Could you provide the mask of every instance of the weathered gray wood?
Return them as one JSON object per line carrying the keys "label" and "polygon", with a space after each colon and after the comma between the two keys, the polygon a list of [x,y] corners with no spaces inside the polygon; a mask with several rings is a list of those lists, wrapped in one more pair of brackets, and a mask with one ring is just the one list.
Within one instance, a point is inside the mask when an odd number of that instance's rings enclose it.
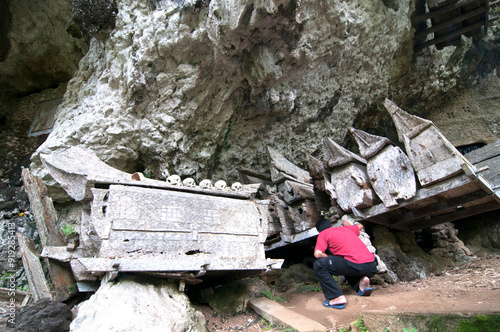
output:
{"label": "weathered gray wood", "polygon": [[388,111],[392,118],[397,130],[398,134],[398,138],[400,142],[404,142],[404,135],[411,139],[415,136],[419,134],[426,128],[434,124],[430,121],[417,116],[409,114],[398,107],[395,103],[388,99],[385,99],[384,104],[385,107]]}
{"label": "weathered gray wood", "polygon": [[362,209],[372,206],[374,202],[375,194],[371,188],[369,180],[366,171],[366,166],[352,162],[347,164],[333,169],[331,175],[331,180],[330,182],[334,189],[337,197],[336,199],[338,204],[344,211],[349,212],[354,208]]}
{"label": "weathered gray wood", "polygon": [[287,180],[284,184],[284,193],[283,198],[285,202],[289,205],[301,200],[308,199],[314,201],[315,197],[313,185],[311,184],[304,184]]}
{"label": "weathered gray wood", "polygon": [[294,234],[295,230],[294,229],[294,225],[293,221],[290,216],[288,209],[288,207],[285,202],[276,195],[272,195],[270,198],[269,208],[269,212],[272,217],[277,219],[280,223],[281,227],[281,234],[285,235],[289,235]]}
{"label": "weathered gray wood", "polygon": [[487,169],[479,174],[488,181],[493,189],[500,189],[500,140],[498,140],[479,149],[471,152],[464,156],[478,169],[486,167]]}
{"label": "weathered gray wood", "polygon": [[53,205],[52,200],[48,195],[46,186],[39,178],[35,176],[26,168],[22,168],[22,177],[25,190],[27,193],[30,204],[34,217],[42,246],[51,245],[62,246],[66,244],[65,239],[57,222],[57,213]]}
{"label": "weathered gray wood", "polygon": [[462,196],[441,200],[439,200],[434,203],[417,210],[410,211],[398,218],[393,222],[388,223],[390,226],[395,227],[414,223],[420,219],[428,219],[432,216],[457,211],[463,208],[479,205],[492,201],[492,197],[483,191],[479,190]]}
{"label": "weathered gray wood", "polygon": [[435,225],[447,222],[451,222],[462,219],[479,214],[499,209],[500,205],[495,201],[492,200],[487,203],[460,210],[456,212],[442,215],[435,217],[431,219],[419,222],[413,223],[409,225],[404,229],[410,231],[427,228]]}
{"label": "weathered gray wood", "polygon": [[24,269],[30,290],[33,295],[35,302],[43,298],[52,298],[51,292],[43,271],[42,266],[36,251],[33,241],[20,233],[17,233],[17,237],[19,246],[19,250],[21,255]]}
{"label": "weathered gray wood", "polygon": [[78,258],[79,262],[84,265],[86,270],[92,272],[107,272],[111,271],[126,272],[157,271],[209,271],[232,270],[265,270],[269,268],[280,268],[283,260],[275,259],[266,259],[255,261],[247,258],[237,259],[226,257],[214,261],[207,257],[194,255],[180,258],[162,255],[141,257],[127,257],[108,259],[110,258]]}
{"label": "weathered gray wood", "polygon": [[458,174],[462,172],[462,164],[466,163],[471,164],[461,154],[446,138],[432,122],[407,113],[398,107],[387,98],[384,104],[393,119],[397,129],[400,141],[405,143],[405,148],[412,163],[414,169],[422,186],[427,186]]}
{"label": "weathered gray wood", "polygon": [[[457,197],[471,193],[481,189],[474,182],[464,174],[461,175],[456,177],[447,179],[425,188],[420,188],[414,197],[406,201],[401,201],[398,206],[398,209],[404,208],[406,210],[414,210],[428,206],[438,201],[440,196],[446,198]],[[394,207],[388,208],[383,204],[378,204],[374,206],[361,211],[359,216],[366,220],[372,220],[372,217],[381,216],[396,210]]]}
{"label": "weathered gray wood", "polygon": [[369,159],[366,168],[372,187],[387,208],[398,205],[397,199],[407,200],[415,196],[416,192],[416,184],[414,171],[410,160],[399,147],[393,146],[386,146],[383,150]]}
{"label": "weathered gray wood", "polygon": [[362,164],[366,164],[366,160],[352,152],[344,148],[331,139],[329,138],[324,138],[322,142],[323,142],[323,151],[324,159],[323,159],[325,170],[329,171],[336,167],[344,165],[350,162],[357,162]]}
{"label": "weathered gray wood", "polygon": [[323,176],[324,169],[323,162],[320,160],[310,155],[308,155],[308,168],[310,175],[311,175],[315,191],[324,192],[325,190],[324,174]]}
{"label": "weathered gray wood", "polygon": [[392,145],[392,142],[388,138],[380,136],[374,135],[368,133],[351,127],[350,130],[351,133],[355,139],[358,145],[360,153],[363,158],[369,158],[373,156],[379,152],[383,148],[388,144]]}
{"label": "weathered gray wood", "polygon": [[[37,177],[32,174],[29,169],[23,168],[22,175],[24,186],[27,193],[40,237],[42,247],[49,246],[66,246],[66,242],[57,222],[57,213],[53,205],[52,200],[47,194],[47,189],[43,182]],[[54,292],[53,299],[57,301],[63,301],[69,298],[70,293],[68,290],[74,285],[75,281],[70,268],[55,261],[47,261],[52,287],[52,291]]]}
{"label": "weathered gray wood", "polygon": [[[76,147],[72,147],[67,150],[62,152],[50,154],[40,154],[40,158],[44,167],[48,170],[50,174],[74,200],[78,201],[85,200],[91,200],[93,196],[91,190],[95,184],[120,184],[139,187],[158,188],[209,195],[247,199],[253,198],[259,189],[258,185],[243,185],[243,191],[234,191],[229,188],[225,190],[218,190],[214,188],[187,187],[172,185],[166,182],[147,178],[142,178],[138,181],[133,179],[132,174],[120,171],[106,164],[97,157],[94,153],[89,150]],[[80,162],[83,160],[87,161],[84,163]]]}
{"label": "weathered gray wood", "polygon": [[2,307],[7,307],[12,300],[13,298],[15,301],[15,303],[16,309],[25,305],[27,301],[27,299],[31,295],[27,292],[15,289],[7,288],[0,287],[0,302],[2,305]]}
{"label": "weathered gray wood", "polygon": [[298,182],[307,183],[311,182],[310,176],[308,172],[295,165],[288,160],[276,150],[268,146],[268,150],[271,161],[271,176],[273,183],[277,183],[283,181],[284,177],[283,175],[288,175],[290,180],[292,179]]}
{"label": "weathered gray wood", "polygon": [[[110,185],[106,211],[96,208],[97,218],[105,222],[104,231],[98,232],[104,234],[99,253],[100,257],[118,257],[130,254],[139,255],[150,253],[170,255],[182,257],[201,255],[209,258],[212,263],[222,257],[231,257],[237,260],[243,257],[261,260],[264,254],[263,246],[266,236],[265,231],[262,227],[262,216],[255,202],[247,200],[191,194],[183,192],[115,185]],[[91,216],[94,221],[94,208]]]}
{"label": "weathered gray wood", "polygon": [[312,228],[314,228],[320,216],[320,212],[318,211],[314,201],[308,200],[308,199],[294,204],[289,207],[290,218],[294,221],[294,233],[300,233]]}

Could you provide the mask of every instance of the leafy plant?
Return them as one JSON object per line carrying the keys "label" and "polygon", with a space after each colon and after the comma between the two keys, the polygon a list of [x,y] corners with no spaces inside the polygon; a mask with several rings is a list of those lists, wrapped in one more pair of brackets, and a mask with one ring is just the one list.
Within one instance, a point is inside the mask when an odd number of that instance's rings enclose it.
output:
{"label": "leafy plant", "polygon": [[353,324],[354,326],[358,327],[358,329],[362,332],[369,332],[367,328],[365,327],[363,317],[364,316],[360,315],[360,318],[356,320]]}
{"label": "leafy plant", "polygon": [[283,302],[285,299],[285,297],[278,297],[276,293],[275,293],[272,288],[271,290],[267,290],[261,291],[261,293],[271,300],[277,302]]}
{"label": "leafy plant", "polygon": [[262,318],[260,322],[260,324],[263,328],[265,331],[274,330],[276,331],[293,332],[298,330],[294,329],[288,325],[287,325],[284,327],[278,324],[273,323],[268,321],[263,318]]}
{"label": "leafy plant", "polygon": [[301,282],[296,287],[296,292],[318,292],[322,291],[321,286],[317,283],[310,285],[306,285],[305,283]]}
{"label": "leafy plant", "polygon": [[481,332],[500,331],[500,315],[477,315],[476,317],[461,322],[458,328],[457,332]]}
{"label": "leafy plant", "polygon": [[76,234],[78,233],[75,230],[74,225],[70,224],[64,224],[61,229],[63,233],[66,237],[69,237]]}
{"label": "leafy plant", "polygon": [[402,332],[417,332],[416,328],[412,327],[413,328],[404,328],[403,327]]}

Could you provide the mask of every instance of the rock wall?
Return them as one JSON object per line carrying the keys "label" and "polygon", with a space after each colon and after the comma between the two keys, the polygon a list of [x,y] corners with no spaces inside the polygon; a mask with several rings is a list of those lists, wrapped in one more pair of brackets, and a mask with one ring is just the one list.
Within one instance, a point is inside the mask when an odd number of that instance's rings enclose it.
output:
{"label": "rock wall", "polygon": [[[480,63],[477,56],[465,57],[472,44],[471,39],[464,39],[461,45],[437,51],[432,47],[418,53],[413,52],[413,30],[409,19],[418,12],[414,0],[403,0],[396,3],[384,1],[313,1],[275,0],[149,1],[119,0],[115,26],[108,37],[91,38],[88,52],[80,62],[78,71],[70,82],[63,102],[60,106],[53,132],[33,156],[32,168],[51,188],[54,184],[41,167],[38,155],[76,145],[90,147],[107,163],[121,170],[154,173],[159,166],[184,177],[236,180],[238,166],[266,172],[268,168],[267,145],[274,147],[297,165],[306,168],[306,152],[316,156],[320,153],[321,139],[326,136],[342,142],[350,125],[388,136],[395,133],[387,113],[381,110],[380,101],[388,97],[404,107],[411,106],[426,114],[444,100],[457,94],[459,83],[464,77],[463,62]],[[488,125],[476,129],[466,141],[477,141]],[[499,80],[492,69],[492,80]],[[477,65],[467,67],[473,73]]]}
{"label": "rock wall", "polygon": [[87,50],[86,40],[75,39],[66,32],[66,25],[70,22],[72,14],[71,1],[59,0],[46,2],[23,0],[15,1],[1,1],[0,5],[2,9],[0,31],[0,102],[7,98],[18,97],[39,92],[44,89],[54,88],[70,79],[78,67],[78,63]]}
{"label": "rock wall", "polygon": [[195,332],[206,331],[204,315],[191,305],[186,295],[178,291],[173,283],[157,281],[138,277],[124,277],[117,281],[109,282],[101,285],[95,294],[88,300],[80,304],[76,316],[70,326],[70,331],[74,332],[99,331],[119,332],[126,331],[172,331]]}

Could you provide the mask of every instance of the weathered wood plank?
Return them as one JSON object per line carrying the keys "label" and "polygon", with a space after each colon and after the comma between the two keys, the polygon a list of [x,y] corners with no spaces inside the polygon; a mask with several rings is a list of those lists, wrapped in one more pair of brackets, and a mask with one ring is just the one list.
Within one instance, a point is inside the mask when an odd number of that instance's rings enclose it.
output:
{"label": "weathered wood plank", "polygon": [[410,231],[415,230],[427,228],[435,225],[447,222],[451,222],[462,219],[479,214],[499,209],[500,205],[498,202],[492,200],[484,204],[478,205],[468,208],[463,209],[456,212],[442,215],[433,218],[429,220],[424,221],[411,224],[405,229]]}
{"label": "weathered wood plank", "polygon": [[462,0],[452,4],[451,4],[440,9],[431,11],[425,14],[412,18],[412,21],[413,25],[418,25],[418,24],[435,16],[439,16],[450,11],[452,11],[463,6],[478,1],[476,0]]}
{"label": "weathered wood plank", "polygon": [[346,212],[351,212],[352,208],[356,208],[361,209],[369,207],[374,204],[375,194],[371,188],[365,166],[354,162],[349,162],[348,164],[335,168],[332,170],[330,183],[334,188],[338,205]]}
{"label": "weathered wood plank", "polygon": [[[49,246],[66,246],[66,242],[57,222],[57,213],[53,205],[52,200],[48,195],[46,186],[40,179],[32,174],[28,169],[22,168],[22,177],[25,189],[27,193],[40,237],[42,247]],[[63,301],[69,298],[70,294],[69,290],[75,283],[72,273],[69,267],[55,261],[51,261],[47,260],[48,267],[52,285],[52,291],[54,292],[53,299],[57,301]]]}
{"label": "weathered wood plank", "polygon": [[481,14],[486,12],[486,7],[481,7],[479,8],[461,15],[455,17],[442,23],[438,24],[419,32],[415,35],[415,39],[420,40],[424,39],[430,34],[445,29],[450,25],[462,22],[473,17]]}
{"label": "weathered wood plank", "polygon": [[[76,147],[72,147],[64,152],[49,154],[41,154],[40,158],[44,167],[48,170],[50,174],[74,200],[78,201],[85,200],[91,200],[93,196],[91,190],[95,184],[107,185],[116,184],[120,184],[132,186],[163,189],[204,194],[208,195],[248,199],[253,198],[259,189],[259,186],[248,184],[243,186],[243,190],[239,191],[234,191],[229,188],[225,190],[220,190],[213,188],[188,187],[182,186],[172,185],[166,182],[147,178],[142,178],[138,181],[132,179],[132,174],[120,171],[108,165],[99,159],[94,153],[89,150]],[[87,160],[83,164],[81,160]]]}
{"label": "weathered wood plank", "polygon": [[25,190],[27,193],[30,204],[38,230],[42,246],[50,245],[57,246],[62,246],[66,244],[65,239],[57,223],[57,213],[53,205],[52,200],[48,195],[46,186],[39,178],[35,176],[26,168],[22,168],[22,177]]}
{"label": "weathered wood plank", "polygon": [[433,39],[421,44],[417,44],[416,47],[418,49],[422,49],[439,43],[443,43],[454,37],[456,37],[462,35],[479,28],[483,26],[486,23],[483,21],[481,21],[466,27],[458,29],[445,35],[443,35],[437,38]]}
{"label": "weathered wood plank", "polygon": [[[419,204],[424,200],[426,200],[438,195],[442,197],[450,198],[464,195],[481,189],[465,174],[461,175],[453,178],[447,179],[426,188],[420,188],[414,197],[406,201],[401,201],[397,208],[411,209],[413,204],[418,204],[419,208],[428,204]],[[360,211],[360,216],[370,221],[370,218],[385,214],[396,209],[395,207],[388,208],[382,204],[378,204],[374,206]]]}
{"label": "weathered wood plank", "polygon": [[324,164],[325,170],[330,171],[334,168],[340,166],[344,165],[350,162],[355,162],[363,164],[366,164],[366,160],[352,152],[344,148],[330,138],[324,138],[322,142],[323,142],[323,146]]}
{"label": "weathered wood plank", "polygon": [[52,295],[43,271],[42,266],[35,248],[33,241],[20,233],[17,233],[17,237],[21,256],[26,277],[35,302],[43,298],[52,298]]}
{"label": "weathered wood plank", "polygon": [[271,176],[273,183],[281,182],[284,177],[280,173],[286,174],[296,181],[304,183],[310,183],[311,179],[308,172],[295,165],[288,160],[276,150],[268,146],[268,151],[271,161]]}
{"label": "weathered wood plank", "polygon": [[368,160],[367,167],[367,172],[373,188],[386,207],[396,206],[399,199],[407,200],[415,196],[416,192],[416,184],[414,171],[410,160],[399,147],[393,146],[386,146],[383,150]]}
{"label": "weathered wood plank", "polygon": [[278,259],[265,259],[261,260],[247,259],[222,258],[217,260],[212,260],[208,257],[201,255],[190,255],[192,256],[179,258],[162,256],[133,258],[125,257],[115,259],[101,258],[78,258],[79,262],[83,264],[86,270],[92,272],[108,272],[112,271],[123,272],[162,271],[199,271],[242,270],[265,270],[268,268],[280,268],[284,260]]}
{"label": "weathered wood plank", "polygon": [[294,225],[293,221],[290,216],[288,209],[288,207],[285,202],[276,195],[272,195],[270,199],[269,207],[269,211],[270,215],[275,217],[280,222],[281,226],[281,233],[284,235],[289,235],[294,234],[295,230],[294,229]]}
{"label": "weathered wood plank", "polygon": [[314,188],[312,184],[304,184],[287,180],[284,184],[284,193],[283,197],[284,201],[288,204],[292,204],[296,202],[301,200],[308,199],[314,201],[315,197]]}
{"label": "weathered wood plank", "polygon": [[376,154],[387,145],[393,145],[391,141],[388,138],[380,136],[370,134],[361,130],[356,129],[351,127],[350,132],[355,139],[359,148],[360,153],[363,158],[368,158],[372,157]]}
{"label": "weathered wood plank", "polygon": [[294,233],[300,233],[314,227],[319,219],[320,213],[317,209],[314,201],[308,200],[304,200],[289,207],[290,218],[294,221]]}
{"label": "weathered wood plank", "polygon": [[417,219],[428,219],[433,216],[445,213],[446,210],[455,211],[465,207],[469,207],[475,205],[480,205],[492,200],[491,196],[479,189],[478,191],[462,196],[440,201],[434,204],[425,207],[419,210],[412,211],[399,218],[396,222],[390,223],[391,226],[395,226],[409,224],[419,220]]}
{"label": "weathered wood plank", "polygon": [[447,139],[441,132],[431,121],[409,114],[401,109],[391,101],[386,99],[384,105],[392,117],[397,129],[400,141],[404,142],[406,151],[421,184],[424,187],[462,173],[462,164],[471,164],[467,160]]}

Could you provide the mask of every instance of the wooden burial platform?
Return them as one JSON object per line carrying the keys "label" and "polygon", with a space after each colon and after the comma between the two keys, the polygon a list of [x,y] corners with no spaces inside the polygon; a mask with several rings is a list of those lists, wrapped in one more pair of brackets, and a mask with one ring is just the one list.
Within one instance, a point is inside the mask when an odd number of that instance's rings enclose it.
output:
{"label": "wooden burial platform", "polygon": [[[400,148],[394,145],[386,138],[351,129],[359,148],[361,156],[347,150],[329,138],[323,140],[323,161],[309,155],[309,170],[313,184],[307,184],[308,188],[302,196],[312,201],[316,201],[319,194],[328,194],[331,199],[332,205],[337,204],[347,214],[360,221],[364,220],[398,230],[407,231],[422,229],[441,223],[449,222],[500,208],[500,141],[468,154],[470,160],[464,157],[446,138],[432,122],[407,113],[388,99],[384,103],[397,128],[399,140],[403,143],[408,155]],[[281,223],[281,227],[275,228],[274,241],[266,244],[266,249],[270,250],[306,240],[317,235],[315,224],[319,216],[304,216],[305,220],[293,218],[290,207],[296,194],[291,195],[281,191],[277,196],[271,199],[270,216]],[[299,228],[295,227],[297,223],[310,226]],[[338,219],[334,226],[341,225]],[[271,158],[278,153],[275,150]],[[294,177],[288,174],[289,179]]]}
{"label": "wooden burial platform", "polygon": [[481,173],[490,170],[488,179],[497,179],[499,154],[498,143],[485,149],[492,156],[474,164],[462,155],[446,138],[432,122],[409,114],[387,99],[385,105],[395,122],[400,141],[404,142],[407,152],[418,177],[420,185],[414,197],[398,202],[398,206],[388,207],[383,204],[378,204],[366,209],[353,209],[354,215],[359,218],[399,230],[415,230],[429,227],[441,223],[453,221],[500,208],[500,191],[497,183],[488,181]]}
{"label": "wooden burial platform", "polygon": [[[415,49],[422,49],[434,45],[439,50],[447,46],[459,45],[461,36],[471,37],[482,33],[486,34],[489,23],[499,18],[497,17],[489,17],[489,9],[498,5],[498,1],[482,0],[426,0],[428,12],[422,15],[417,16],[412,19],[412,23],[416,30],[415,37],[416,42]],[[422,23],[430,20],[430,26],[423,28],[419,28]]]}
{"label": "wooden burial platform", "polygon": [[[261,185],[243,185],[241,190],[191,187],[170,184],[164,181],[149,179],[119,171],[105,164],[90,151],[74,147],[60,153],[41,156],[43,164],[73,199],[89,204],[90,213],[82,216],[79,247],[55,246],[45,246],[41,256],[70,263],[77,282],[94,281],[97,276],[106,280],[112,280],[121,272],[131,272],[152,273],[193,283],[201,282],[205,277],[224,274],[246,276],[258,274],[273,268],[280,268],[283,261],[265,258],[264,244],[267,234],[267,202],[255,201],[255,194]],[[98,240],[93,243],[87,235],[93,233]]]}

